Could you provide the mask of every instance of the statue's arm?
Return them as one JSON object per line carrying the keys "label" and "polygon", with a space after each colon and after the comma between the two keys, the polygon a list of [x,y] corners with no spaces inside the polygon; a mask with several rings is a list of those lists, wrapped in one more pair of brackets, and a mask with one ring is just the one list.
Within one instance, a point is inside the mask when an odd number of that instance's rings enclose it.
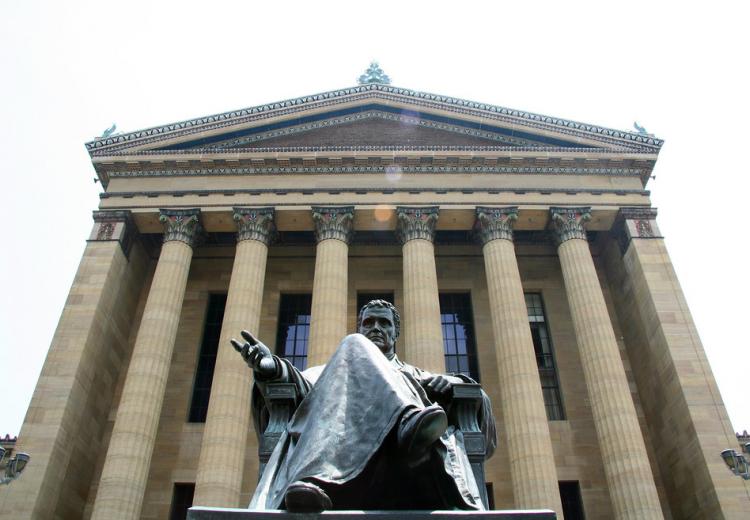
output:
{"label": "statue's arm", "polygon": [[253,370],[255,382],[263,384],[274,382],[289,382],[293,379],[289,369],[277,356],[273,355],[268,347],[259,340],[250,332],[244,330],[240,333],[246,342],[242,343],[235,339],[231,339],[231,343],[238,352],[249,367]]}
{"label": "statue's arm", "polygon": [[[251,407],[255,431],[262,446],[265,441],[269,437],[277,440],[280,425],[285,425],[299,402],[309,391],[311,386],[294,366],[286,360],[273,355],[269,348],[248,331],[241,331],[244,343],[232,338],[231,343],[254,373],[254,382],[251,392]],[[277,387],[269,396],[269,385],[277,383],[291,383],[297,389],[290,393],[288,388],[284,390]]]}
{"label": "statue's arm", "polygon": [[467,381],[455,375],[445,374],[434,374],[414,367],[414,376],[432,400],[448,401],[452,393],[453,385],[472,381]]}
{"label": "statue's arm", "polygon": [[[437,399],[443,403],[449,403],[454,384],[478,384],[475,380],[463,374],[433,374],[414,367],[416,379],[432,399]],[[485,442],[486,458],[490,458],[494,452],[497,445],[497,438],[496,427],[491,402],[487,394],[481,389],[482,398],[478,410],[477,420],[480,431],[484,434]]]}

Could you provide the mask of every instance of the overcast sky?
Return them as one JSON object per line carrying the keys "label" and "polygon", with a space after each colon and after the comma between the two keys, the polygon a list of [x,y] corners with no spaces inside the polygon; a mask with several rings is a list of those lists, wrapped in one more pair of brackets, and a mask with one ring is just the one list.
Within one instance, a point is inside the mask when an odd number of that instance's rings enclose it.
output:
{"label": "overcast sky", "polygon": [[636,121],[666,141],[648,188],[659,211],[658,220],[735,430],[750,429],[748,334],[743,328],[748,294],[748,169],[747,152],[749,109],[747,2],[509,2],[272,2],[74,2],[6,1],[0,17],[0,221],[2,228],[0,336],[0,433],[18,433],[87,238],[101,190],[83,144],[114,123],[122,132],[353,85],[372,59],[378,60],[395,85],[627,130]]}

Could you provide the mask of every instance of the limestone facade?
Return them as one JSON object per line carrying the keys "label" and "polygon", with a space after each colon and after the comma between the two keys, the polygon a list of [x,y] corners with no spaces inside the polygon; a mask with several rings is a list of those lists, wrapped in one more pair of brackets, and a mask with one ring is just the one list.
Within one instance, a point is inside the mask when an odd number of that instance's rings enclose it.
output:
{"label": "limestone facade", "polygon": [[[104,189],[89,240],[17,442],[33,458],[21,479],[0,489],[0,517],[9,519],[170,518],[176,485],[195,485],[194,504],[239,507],[247,505],[258,477],[258,447],[249,405],[252,376],[227,341],[245,327],[275,350],[282,302],[287,295],[311,295],[307,366],[325,362],[342,336],[355,330],[358,294],[390,293],[403,316],[398,356],[422,368],[443,373],[450,338],[440,303],[445,295],[467,295],[479,378],[491,398],[499,428],[498,449],[485,468],[495,508],[545,507],[570,512],[570,483],[575,483],[586,518],[743,518],[750,509],[750,484],[731,474],[719,456],[721,449],[739,448],[661,236],[646,187],[662,143],[656,138],[377,84],[370,84],[98,140],[87,145]],[[226,295],[204,420],[190,420],[210,304],[217,295]],[[544,303],[531,318],[528,295]]]}

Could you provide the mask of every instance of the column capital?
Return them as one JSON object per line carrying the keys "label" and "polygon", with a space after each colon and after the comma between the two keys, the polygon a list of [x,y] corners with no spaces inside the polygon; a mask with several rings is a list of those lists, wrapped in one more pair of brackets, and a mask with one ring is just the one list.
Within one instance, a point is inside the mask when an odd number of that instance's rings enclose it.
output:
{"label": "column capital", "polygon": [[312,215],[315,227],[315,234],[317,242],[328,239],[334,239],[342,241],[348,244],[353,233],[353,218],[354,206],[338,207],[328,207],[312,206]]}
{"label": "column capital", "polygon": [[233,218],[237,224],[237,241],[252,240],[256,240],[268,246],[272,239],[275,233],[274,216],[274,207],[253,208],[233,207]]}
{"label": "column capital", "polygon": [[483,245],[492,240],[501,239],[513,241],[513,224],[518,216],[518,207],[476,207],[476,229]]}
{"label": "column capital", "polygon": [[164,224],[164,235],[163,242],[175,241],[179,241],[183,242],[189,246],[194,247],[202,232],[202,227],[200,223],[200,209],[197,208],[193,209],[160,209],[160,213],[159,220]]}
{"label": "column capital", "polygon": [[118,241],[126,257],[128,256],[136,231],[132,218],[132,213],[128,210],[95,210],[93,213],[94,227],[88,241]]}
{"label": "column capital", "polygon": [[550,207],[550,215],[556,242],[558,246],[569,239],[587,239],[586,234],[585,223],[591,218],[590,207]]}
{"label": "column capital", "polygon": [[411,240],[416,239],[422,239],[434,242],[435,227],[439,214],[439,207],[435,206],[429,207],[409,207],[397,206],[397,237],[402,245]]}
{"label": "column capital", "polygon": [[656,221],[657,212],[656,208],[648,207],[623,207],[619,210],[615,225],[612,231],[620,247],[621,252],[624,254],[632,238],[663,238],[658,228]]}

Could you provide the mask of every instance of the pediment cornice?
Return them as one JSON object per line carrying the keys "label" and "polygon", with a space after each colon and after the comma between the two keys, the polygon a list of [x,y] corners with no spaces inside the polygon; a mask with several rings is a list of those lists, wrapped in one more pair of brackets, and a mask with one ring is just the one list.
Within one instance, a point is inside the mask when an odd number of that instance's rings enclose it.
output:
{"label": "pediment cornice", "polygon": [[[151,150],[188,143],[209,137],[225,141],[234,139],[232,132],[315,114],[322,114],[348,107],[371,104],[377,113],[379,107],[437,115],[443,116],[460,123],[480,121],[484,124],[515,130],[526,135],[536,135],[554,141],[568,142],[573,146],[616,149],[627,151],[657,154],[664,141],[647,135],[623,131],[451,97],[421,92],[380,84],[369,84],[262,105],[112,136],[85,143],[91,156],[110,155],[117,152]],[[524,141],[504,143],[514,146],[524,146]]]}

